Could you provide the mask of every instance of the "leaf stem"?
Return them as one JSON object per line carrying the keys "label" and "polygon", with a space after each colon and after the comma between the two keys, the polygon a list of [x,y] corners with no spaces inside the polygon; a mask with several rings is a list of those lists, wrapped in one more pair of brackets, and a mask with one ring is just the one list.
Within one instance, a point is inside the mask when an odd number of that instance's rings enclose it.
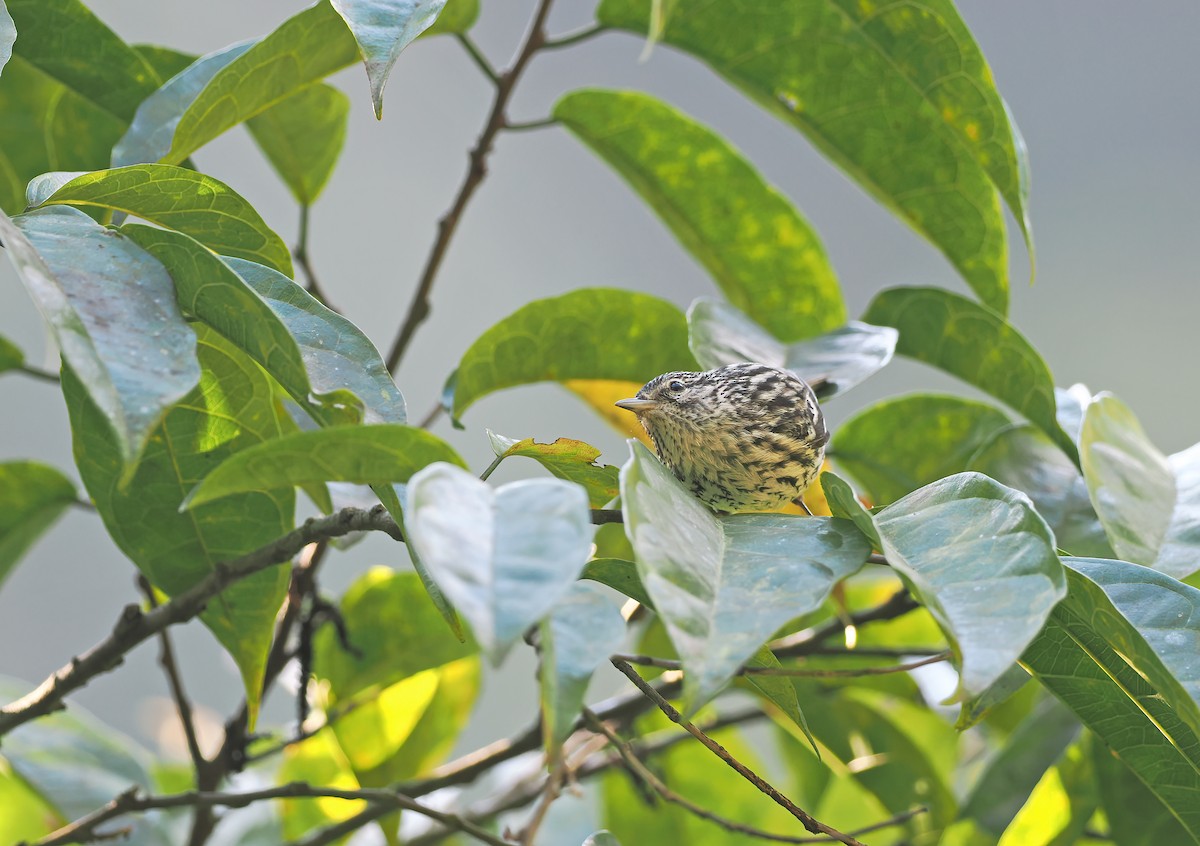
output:
{"label": "leaf stem", "polygon": [[298,241],[293,250],[293,257],[304,273],[307,281],[306,291],[328,307],[336,311],[331,305],[328,298],[320,284],[317,276],[312,266],[308,252],[309,220],[310,208],[309,204],[301,204],[300,211]]}
{"label": "leaf stem", "polygon": [[493,85],[499,86],[500,82],[500,76],[490,64],[480,49],[466,33],[456,33],[455,37],[479,69]]}
{"label": "leaf stem", "polygon": [[555,126],[560,122],[552,116],[537,120],[524,122],[506,122],[503,128],[506,131],[517,132],[530,131]]}
{"label": "leaf stem", "polygon": [[25,364],[21,364],[14,368],[18,371],[37,380],[57,384],[61,381],[58,374],[29,365]]}
{"label": "leaf stem", "polygon": [[548,50],[554,50],[578,44],[590,39],[607,31],[608,27],[597,23],[572,33],[552,39],[546,41],[541,49]]}

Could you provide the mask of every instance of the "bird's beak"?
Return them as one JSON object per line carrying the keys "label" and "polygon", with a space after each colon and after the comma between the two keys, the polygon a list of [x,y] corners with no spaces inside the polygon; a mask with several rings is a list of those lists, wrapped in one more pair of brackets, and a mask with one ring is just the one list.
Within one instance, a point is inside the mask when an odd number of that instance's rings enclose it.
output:
{"label": "bird's beak", "polygon": [[658,401],[651,399],[630,398],[622,399],[614,404],[618,407],[630,411],[638,415],[652,411],[658,407]]}

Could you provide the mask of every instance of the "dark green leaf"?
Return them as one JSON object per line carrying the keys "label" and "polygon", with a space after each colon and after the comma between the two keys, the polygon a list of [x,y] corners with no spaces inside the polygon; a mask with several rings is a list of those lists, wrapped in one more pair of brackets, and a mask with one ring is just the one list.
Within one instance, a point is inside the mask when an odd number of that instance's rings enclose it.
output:
{"label": "dark green leaf", "polygon": [[188,235],[218,253],[252,260],[291,275],[292,269],[289,250],[280,237],[270,229],[251,205],[227,186],[215,179],[185,168],[154,164],[142,164],[85,174],[69,181],[44,202],[48,205],[59,204],[100,207],[125,212]]}
{"label": "dark green leaf", "polygon": [[453,391],[453,415],[458,416],[481,397],[503,388],[544,381],[585,380],[620,380],[641,383],[670,370],[696,370],[696,363],[687,347],[685,317],[673,304],[649,295],[614,289],[584,289],[527,304],[485,332],[466,352],[459,365]]}
{"label": "dark green leaf", "polygon": [[[75,457],[83,480],[112,538],[156,587],[174,596],[211,574],[218,562],[230,560],[265,545],[293,528],[294,495],[289,485],[277,485],[180,512],[180,502],[214,466],[256,444],[273,443],[294,425],[275,401],[270,380],[257,365],[201,324],[197,349],[204,369],[200,385],[184,397],[150,433],[148,444],[127,485],[117,486],[123,469],[120,452],[102,416],[85,393],[76,373],[64,365],[63,389],[71,419]],[[252,723],[257,710],[267,654],[272,640],[275,616],[286,593],[289,568],[277,565],[234,583],[208,605],[201,618],[232,656],[242,673]]]}
{"label": "dark green leaf", "polygon": [[859,499],[849,484],[832,472],[822,472],[820,479],[821,485],[832,515],[838,517],[850,520],[871,544],[874,549],[882,549],[882,544],[872,514]]}
{"label": "dark green leaf", "polygon": [[454,450],[437,437],[421,429],[397,424],[344,426],[292,433],[238,452],[212,469],[186,500],[186,508],[190,509],[231,495],[252,491],[266,491],[328,481],[340,481],[384,486],[408,481],[413,474],[429,464],[439,461],[465,466]]}
{"label": "dark green leaf", "polygon": [[332,5],[352,32],[361,52],[370,84],[371,96],[376,117],[381,119],[383,88],[395,62],[403,49],[434,23],[447,0],[331,0]]}
{"label": "dark green leaf", "polygon": [[[962,701],[955,728],[960,731],[964,731],[978,723],[986,717],[993,717],[989,724],[994,726],[996,721],[996,707],[1007,704],[1019,692],[1025,689],[1030,680],[1029,674],[1018,664],[1013,664],[1000,677],[981,693]],[[1005,710],[1011,713],[1020,708],[1019,704],[1013,703]],[[1006,723],[1008,712],[1000,721]]]}
{"label": "dark green leaf", "polygon": [[477,20],[480,9],[479,0],[446,0],[445,6],[432,25],[422,33],[420,37],[428,37],[440,34],[462,34],[468,32]]}
{"label": "dark green leaf", "polygon": [[835,431],[829,455],[860,484],[873,505],[887,504],[925,485],[968,468],[971,458],[997,431],[1008,426],[1010,421],[1002,412],[990,405],[950,395],[914,394],[880,402],[865,409],[846,421]]}
{"label": "dark green leaf", "polygon": [[[1018,155],[1005,110],[981,56],[948,0],[936,2],[942,13],[906,7],[887,9],[836,0],[784,0],[747,9],[737,4],[679,0],[661,32],[661,41],[695,55],[762,106],[804,132],[813,143],[875,197],[916,228],[946,255],[984,302],[1004,314],[1008,300],[1005,224],[996,192],[981,161],[992,161],[1015,202],[1023,201]],[[647,33],[650,22],[650,0],[603,0],[596,14],[602,25]]]}
{"label": "dark green leaf", "polygon": [[406,423],[405,402],[376,348],[360,329],[341,315],[327,308],[293,281],[277,271],[256,263],[235,258],[224,258],[225,262],[269,305],[297,343],[313,389],[320,394],[335,395],[339,391],[351,391],[364,405],[363,423]]}
{"label": "dark green leaf", "polygon": [[853,321],[811,339],[784,345],[744,314],[729,304],[708,298],[698,298],[688,310],[689,346],[702,367],[710,369],[730,364],[751,361],[787,369],[809,382],[821,379],[827,382],[817,394],[823,399],[845,392],[884,367],[892,359],[897,337],[896,330]]}
{"label": "dark green leaf", "polygon": [[478,648],[474,643],[461,643],[446,632],[435,609],[424,598],[425,590],[414,573],[399,573],[377,566],[357,580],[342,597],[339,608],[347,626],[350,643],[360,654],[354,655],[342,650],[333,627],[327,626],[318,631],[314,644],[314,664],[316,675],[328,681],[333,703],[354,699],[361,692],[374,688],[382,689],[422,672],[474,654]]}
{"label": "dark green leaf", "polygon": [[783,195],[765,181],[750,163],[721,136],[657,99],[641,92],[594,90],[573,91],[557,103],[552,114],[627,180],[678,238],[682,245],[707,269],[727,298],[777,337],[789,342],[834,328],[845,321],[845,309],[838,284],[816,232]]}
{"label": "dark green leaf", "polygon": [[25,360],[23,351],[4,337],[0,336],[0,373],[20,367],[24,364]]}
{"label": "dark green leaf", "polygon": [[[1022,656],[1022,663],[1128,765],[1196,840],[1200,841],[1200,765],[1200,712],[1194,697],[1171,671],[1194,664],[1197,638],[1197,616],[1179,618],[1179,610],[1194,606],[1200,593],[1149,569],[1124,562],[1065,558],[1070,589],[1067,599],[1055,609],[1043,631]],[[1131,614],[1155,621],[1151,628],[1159,645],[1156,649],[1140,632]]]}
{"label": "dark green leaf", "polygon": [[962,473],[928,485],[881,510],[874,519],[888,562],[904,579],[915,596],[937,620],[959,659],[958,699],[978,695],[1004,674],[1043,626],[1052,609],[1066,593],[1066,581],[1056,553],[1052,532],[1024,495],[977,473]]}
{"label": "dark green leaf", "polygon": [[1131,410],[1116,397],[1102,392],[1086,408],[1079,440],[1083,471],[1093,506],[1116,553],[1124,559],[1156,569],[1176,578],[1184,578],[1200,569],[1200,444],[1169,458],[1162,455],[1149,439]]}
{"label": "dark green leaf", "polygon": [[576,582],[555,605],[550,616],[541,623],[541,658],[539,670],[543,735],[547,752],[552,760],[557,759],[560,746],[571,732],[582,708],[588,684],[594,671],[621,647],[625,633],[625,622],[617,609],[597,586]]}
{"label": "dark green leaf", "polygon": [[597,558],[588,561],[580,575],[580,579],[589,579],[605,585],[646,606],[653,610],[653,602],[646,592],[637,570],[637,565],[632,561],[610,558]]}
{"label": "dark green leaf", "polygon": [[151,67],[100,20],[80,0],[8,0],[7,5],[15,21],[19,36],[13,52],[48,76],[64,85],[125,123],[131,120],[137,105],[157,87],[159,80]]}
{"label": "dark green leaf", "polygon": [[488,435],[497,457],[524,456],[534,459],[556,477],[582,485],[587,492],[592,507],[599,508],[611,501],[619,492],[618,467],[609,465],[598,465],[594,462],[601,456],[599,450],[584,442],[566,438],[560,438],[549,444],[536,443],[531,437],[519,441],[495,434],[489,430]]}
{"label": "dark green leaf", "polygon": [[76,500],[76,492],[72,482],[51,466],[31,461],[0,462],[0,584],[24,553],[57,519],[66,507]]}
{"label": "dark green leaf", "polygon": [[327,0],[323,0],[286,21],[216,73],[179,118],[169,151],[159,159],[177,165],[202,146],[234,126],[257,115],[299,90],[358,60],[359,52],[355,41]]}
{"label": "dark green leaf", "polygon": [[20,216],[15,223],[0,212],[0,237],[24,284],[45,318],[65,362],[73,369],[104,420],[96,424],[112,431],[122,463],[131,464],[141,452],[151,432],[172,405],[195,386],[201,375],[195,352],[195,336],[178,311],[169,276],[159,262],[127,238],[105,229],[77,210],[51,209]]}
{"label": "dark green leaf", "polygon": [[348,97],[333,86],[318,84],[304,88],[249,120],[246,127],[299,204],[310,205],[315,202],[330,177],[344,144],[350,105]]}
{"label": "dark green leaf", "polygon": [[1073,461],[1078,461],[1078,451],[1072,438],[1066,434],[1057,422],[1053,380],[1046,365],[1030,343],[998,314],[969,300],[944,290],[932,288],[895,288],[881,292],[870,304],[863,318],[867,322],[895,327],[901,332],[897,351],[953,374],[1000,400],[1023,415],[1049,435]]}
{"label": "dark green leaf", "polygon": [[1164,846],[1168,844],[1186,844],[1194,840],[1163,804],[1115,754],[1101,743],[1092,743],[1093,763],[1098,791],[1101,796],[1112,842],[1125,846]]}
{"label": "dark green leaf", "polygon": [[194,55],[161,45],[151,44],[136,44],[131,47],[155,72],[160,80],[167,81],[190,65],[198,57]]}
{"label": "dark green leaf", "polygon": [[1104,557],[1113,557],[1103,529],[1092,506],[1084,479],[1079,470],[1042,431],[1027,423],[998,431],[971,459],[969,468],[983,473],[1008,486],[1026,493],[1054,531],[1057,545],[1071,554]]}
{"label": "dark green leaf", "polygon": [[[778,707],[780,711],[796,724],[808,740],[818,758],[820,758],[820,751],[800,707],[795,686],[790,678],[784,675],[774,675],[758,673],[747,673],[740,681],[748,688],[756,691],[763,697]],[[744,665],[748,668],[761,668],[782,669],[782,664],[767,645],[763,645]]]}
{"label": "dark green leaf", "polygon": [[642,444],[631,441],[631,458],[620,474],[625,527],[637,553],[639,573],[684,664],[684,707],[692,713],[714,695],[784,622],[820,607],[837,581],[859,570],[869,554],[869,547],[858,531],[842,520],[781,515],[740,515],[719,519],[693,497]]}
{"label": "dark green leaf", "polygon": [[498,664],[517,639],[545,616],[578,577],[590,554],[592,528],[586,494],[580,486],[557,479],[523,480],[494,489],[466,471],[445,463],[432,465],[414,476],[408,486],[405,511],[408,540],[436,583],[472,627],[473,633],[493,662]]}

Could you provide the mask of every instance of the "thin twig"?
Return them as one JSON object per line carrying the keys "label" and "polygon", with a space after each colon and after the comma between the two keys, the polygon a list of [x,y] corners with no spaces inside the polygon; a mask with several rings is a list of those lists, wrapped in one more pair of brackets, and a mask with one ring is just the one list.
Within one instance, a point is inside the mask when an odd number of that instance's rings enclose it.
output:
{"label": "thin twig", "polygon": [[624,675],[673,722],[682,727],[731,768],[799,820],[807,830],[814,834],[824,834],[849,846],[865,846],[860,841],[817,820],[795,804],[787,797],[731,754],[720,744],[710,738],[669,703],[626,662],[618,659],[611,659],[613,666]]}
{"label": "thin twig", "polygon": [[0,710],[0,736],[29,721],[61,709],[66,695],[86,685],[92,678],[113,669],[122,663],[127,652],[169,626],[192,619],[202,611],[208,601],[236,581],[291,558],[308,544],[358,531],[381,531],[401,541],[401,532],[381,505],[367,511],[349,507],[326,517],[310,519],[300,527],[259,549],[231,561],[217,563],[210,575],[161,606],[144,614],[136,604],[127,605],[122,611],[110,635],[85,653],[73,659],[41,683],[36,689]]}
{"label": "thin twig", "polygon": [[419,428],[428,429],[436,422],[445,411],[445,409],[441,402],[438,402],[425,416],[418,425]]}
{"label": "thin twig", "polygon": [[506,122],[503,128],[506,131],[517,132],[528,131],[551,127],[558,125],[559,121],[555,118],[551,117],[523,122]]}
{"label": "thin twig", "polygon": [[434,820],[448,829],[462,832],[492,846],[512,846],[469,820],[433,809],[400,792],[388,789],[364,789],[350,790],[311,785],[303,782],[291,783],[255,791],[237,792],[194,791],[156,796],[141,796],[137,786],[119,795],[103,807],[34,842],[27,846],[58,846],[103,838],[106,834],[97,832],[98,827],[111,820],[124,815],[148,810],[185,807],[206,808],[218,807],[243,808],[260,801],[284,798],[334,798],[348,800],[363,800],[387,805],[390,810],[400,809],[414,812]]}
{"label": "thin twig", "polygon": [[26,375],[38,380],[47,382],[57,384],[61,381],[59,375],[27,364],[20,364],[14,369]]}
{"label": "thin twig", "polygon": [[310,206],[306,204],[301,204],[300,211],[299,230],[297,243],[293,250],[293,257],[304,273],[307,281],[306,291],[328,307],[333,308],[326,294],[320,284],[317,276],[312,266],[308,252],[309,218]]}
{"label": "thin twig", "polygon": [[[830,678],[849,678],[875,676],[906,672],[913,669],[950,659],[951,651],[943,650],[937,654],[907,663],[880,667],[848,668],[761,667],[747,666],[740,667],[737,675],[749,675]],[[643,665],[668,670],[679,670],[683,668],[681,661],[636,654],[616,654],[614,658],[633,664]],[[846,655],[854,655],[853,651],[846,651]]]}
{"label": "thin twig", "polygon": [[[165,672],[172,697],[175,703],[180,722],[184,733],[189,755],[197,774],[197,778],[207,763],[199,746],[191,703],[185,692],[170,637],[165,628],[158,635],[160,643],[160,665]],[[137,581],[139,588],[144,594],[151,609],[156,608],[159,604],[153,587],[145,576],[139,574]]]}
{"label": "thin twig", "polygon": [[500,77],[474,42],[466,33],[456,33],[455,37],[479,69],[492,84],[498,86],[500,82]]}
{"label": "thin twig", "polygon": [[395,372],[417,328],[430,314],[430,295],[440,267],[467,205],[486,175],[486,162],[493,146],[495,137],[505,123],[505,111],[516,84],[531,58],[545,43],[545,23],[553,0],[540,0],[528,33],[511,68],[498,78],[493,104],[480,136],[470,153],[467,173],[451,208],[439,221],[438,233],[411,301],[404,321],[385,360],[388,371]]}
{"label": "thin twig", "polygon": [[559,49],[581,43],[607,31],[609,28],[599,23],[554,39],[549,39],[543,44],[542,49],[547,50]]}

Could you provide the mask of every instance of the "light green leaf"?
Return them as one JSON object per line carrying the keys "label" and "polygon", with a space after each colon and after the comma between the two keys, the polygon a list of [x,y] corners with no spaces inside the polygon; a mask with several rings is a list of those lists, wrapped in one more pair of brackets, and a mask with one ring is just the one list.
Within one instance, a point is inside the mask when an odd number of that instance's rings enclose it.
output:
{"label": "light green leaf", "polygon": [[85,174],[69,181],[45,201],[46,205],[63,204],[111,209],[128,213],[164,227],[188,234],[217,253],[249,259],[291,275],[292,269],[289,250],[280,237],[270,229],[251,205],[227,186],[215,179],[185,168],[159,164],[140,164]]}
{"label": "light green leaf", "polygon": [[1026,801],[998,841],[997,846],[1073,846],[1083,838],[1086,826],[1097,810],[1099,800],[1092,768],[1091,756],[1085,747],[1091,744],[1086,737],[1068,747],[1055,765],[1044,772]]}
{"label": "light green leaf", "polygon": [[25,360],[24,354],[22,350],[10,341],[2,336],[0,336],[0,373],[20,367],[24,364]]}
{"label": "light green leaf", "polygon": [[916,598],[930,611],[950,642],[958,660],[960,676],[956,699],[980,694],[1005,673],[1042,628],[1051,611],[1066,593],[1066,582],[1050,530],[1026,496],[977,473],[960,473],[922,488],[880,511],[873,518],[889,564],[900,574]]}
{"label": "light green leaf", "polygon": [[12,55],[12,48],[17,36],[15,24],[4,3],[0,1],[0,73],[8,62]]}
{"label": "light green leaf", "polygon": [[1114,557],[1104,532],[1091,503],[1085,481],[1079,470],[1042,431],[1029,424],[1022,424],[998,431],[972,458],[968,469],[979,471],[1028,495],[1054,532],[1057,545],[1071,554],[1102,557]]}
{"label": "light green leaf", "polygon": [[102,22],[79,0],[8,0],[7,7],[15,21],[19,35],[13,53],[50,77],[125,123],[131,119],[138,104],[156,88],[159,81],[153,69],[130,47]]}
{"label": "light green leaf", "polygon": [[223,259],[269,305],[297,343],[313,389],[318,393],[332,395],[343,390],[352,392],[364,404],[363,423],[403,423],[407,422],[405,401],[374,345],[360,329],[347,319],[323,305],[293,281],[277,271],[257,263],[235,258]]}
{"label": "light green leaf", "polygon": [[77,498],[73,483],[56,469],[47,465],[31,461],[0,462],[0,584],[24,553],[58,518],[61,514]]}
{"label": "light green leaf", "polygon": [[131,464],[141,452],[151,432],[172,405],[195,386],[201,375],[195,352],[195,336],[178,311],[169,276],[160,263],[133,242],[102,227],[77,210],[48,209],[11,220],[0,212],[0,238],[24,285],[44,317],[66,364],[75,371],[104,420],[100,424],[114,433],[122,464]]}
{"label": "light green leaf", "polygon": [[894,329],[852,321],[815,337],[792,344],[783,344],[744,314],[727,303],[707,298],[698,298],[688,310],[689,346],[703,368],[710,369],[747,361],[788,369],[806,381],[825,380],[818,393],[823,400],[842,393],[857,385],[890,363],[898,336]]}
{"label": "light green leaf", "polygon": [[472,627],[473,633],[493,662],[497,665],[521,634],[544,617],[578,577],[590,554],[592,528],[586,494],[580,486],[557,479],[523,480],[494,489],[465,470],[439,462],[414,475],[407,488],[405,510],[408,539],[436,583]]}
{"label": "light green leaf", "polygon": [[1073,441],[1078,442],[1084,414],[1093,397],[1091,391],[1083,383],[1077,383],[1066,389],[1055,387],[1056,416],[1060,425]]}
{"label": "light green leaf", "polygon": [[360,57],[353,38],[327,0],[322,1],[295,15],[217,72],[179,118],[170,148],[159,160],[177,165],[202,146],[232,127],[257,115],[296,92],[353,63]]}
{"label": "light green leaf", "polygon": [[620,380],[641,383],[670,370],[696,370],[696,363],[687,347],[685,318],[675,306],[654,296],[615,289],[582,289],[561,296],[531,302],[486,331],[463,355],[451,393],[453,415],[458,416],[481,397],[503,388],[544,381],[585,380]]}
{"label": "light green leaf", "polygon": [[710,274],[729,300],[780,339],[790,342],[835,328],[845,321],[845,309],[838,283],[817,234],[782,193],[766,182],[741,153],[715,132],[655,98],[639,92],[591,89],[569,93],[555,105],[552,115],[623,176]]}
{"label": "light green leaf", "polygon": [[[1005,111],[981,55],[948,0],[937,1],[941,13],[907,7],[883,8],[840,0],[781,0],[749,11],[737,4],[679,0],[661,32],[661,42],[695,55],[760,105],[797,128],[872,195],[924,235],[946,255],[984,302],[1004,314],[1008,301],[1006,228],[995,188],[981,162],[997,157],[1009,195],[1022,202],[1020,161]],[[650,27],[648,0],[603,0],[596,13],[600,24],[645,33]]]}
{"label": "light green leaf", "polygon": [[1188,833],[1151,790],[1109,749],[1100,743],[1092,743],[1092,758],[1097,788],[1100,795],[1112,842],[1126,846],[1163,846],[1167,844],[1187,844],[1191,838]]}
{"label": "light green leaf", "polygon": [[341,599],[339,608],[346,623],[351,645],[361,654],[354,655],[342,650],[332,626],[322,627],[314,640],[314,667],[317,675],[328,681],[333,703],[352,700],[361,693],[373,689],[380,690],[426,670],[436,668],[476,653],[479,648],[472,642],[463,644],[446,632],[435,609],[424,600],[425,591],[418,577],[412,573],[398,573],[383,567],[374,567],[353,583]]}
{"label": "light green leaf", "polygon": [[[1200,805],[1194,801],[1200,790],[1200,714],[1195,697],[1195,661],[1198,630],[1195,599],[1200,593],[1148,568],[1117,561],[1066,558],[1070,594],[1053,612],[1044,630],[1022,655],[1022,663],[1118,755],[1180,822],[1193,838],[1200,842]],[[1148,624],[1156,647],[1138,631]],[[1188,679],[1189,691],[1179,674]]]}
{"label": "light green leaf", "polygon": [[607,831],[603,830],[591,834],[583,843],[582,846],[621,846],[617,838]]}
{"label": "light green leaf", "polygon": [[465,34],[474,25],[478,17],[480,9],[479,0],[446,0],[444,8],[435,21],[418,37],[429,37],[440,34]]}
{"label": "light green leaf", "polygon": [[[154,786],[150,776],[151,756],[137,742],[99,721],[85,709],[72,702],[69,710],[54,713],[19,727],[4,737],[4,760],[19,777],[49,803],[63,819],[70,821],[92,812],[132,786],[151,792]],[[125,821],[130,828],[127,842],[141,846],[166,846],[170,843],[157,811]],[[11,701],[25,694],[28,685],[8,677],[0,677],[0,700]],[[0,814],[5,823],[5,835],[9,834],[8,807],[2,807]]]}
{"label": "light green leaf", "polygon": [[619,491],[619,467],[608,465],[597,465],[596,461],[600,455],[599,450],[584,442],[567,438],[559,438],[549,444],[536,443],[531,437],[518,441],[495,434],[489,430],[488,434],[497,457],[523,456],[534,459],[556,477],[582,485],[587,492],[591,506],[597,508],[602,507],[616,497]]}
{"label": "light green leaf", "polygon": [[1078,451],[1073,439],[1057,423],[1053,380],[1045,363],[1030,343],[998,314],[969,300],[941,289],[929,288],[895,288],[880,292],[868,307],[863,319],[873,324],[893,326],[901,332],[897,352],[939,368],[962,379],[1003,402],[1026,417],[1045,432],[1074,461],[1078,461]]}
{"label": "light green leaf", "polygon": [[631,459],[621,470],[621,491],[625,527],[638,557],[638,570],[684,664],[684,705],[689,714],[713,697],[784,622],[820,607],[837,581],[857,571],[865,563],[870,548],[858,531],[842,520],[781,515],[740,515],[719,519],[694,498],[642,444],[630,441]]}
{"label": "light green leaf", "polygon": [[316,201],[332,173],[345,141],[350,104],[349,97],[330,85],[316,84],[303,89],[249,120],[246,127],[299,204],[310,205]]}
{"label": "light green leaf", "polygon": [[595,669],[621,648],[625,633],[625,622],[611,600],[596,586],[576,582],[555,605],[549,617],[541,622],[541,658],[539,670],[543,735],[547,753],[553,761],[557,759],[561,745],[570,734],[581,711],[589,682]]}
{"label": "light green leaf", "polygon": [[[243,494],[181,512],[180,504],[188,493],[214,466],[251,446],[272,443],[295,426],[275,401],[269,377],[254,363],[205,326],[198,325],[198,351],[203,370],[200,385],[185,396],[152,431],[147,445],[126,486],[117,487],[122,468],[121,455],[102,416],[86,395],[77,374],[64,365],[63,388],[71,421],[76,462],[88,491],[115,542],[158,589],[173,597],[211,574],[219,562],[231,560],[263,546],[294,528],[294,494],[287,484]],[[275,617],[285,595],[289,568],[278,565],[233,583],[208,605],[201,618],[231,655],[242,673],[252,725],[261,694],[263,672],[274,631]]]}
{"label": "light green leaf", "polygon": [[862,486],[870,502],[876,505],[887,504],[925,485],[967,468],[972,457],[996,432],[1010,425],[1009,418],[993,406],[951,395],[913,394],[882,401],[859,412],[836,429],[829,452],[831,457]]}
{"label": "light green leaf", "polygon": [[401,51],[424,31],[432,25],[445,4],[447,0],[331,0],[332,6],[343,19],[353,34],[363,58],[370,85],[372,100],[376,117],[381,119],[383,87]]}
{"label": "light green leaf", "polygon": [[1079,442],[1083,471],[1091,501],[1115,552],[1124,559],[1151,567],[1181,580],[1200,569],[1200,444],[1169,458],[1162,455],[1149,439],[1131,410],[1115,396],[1102,392],[1086,407]]}
{"label": "light green leaf", "polygon": [[241,451],[213,468],[188,498],[184,506],[189,510],[224,497],[251,491],[265,491],[330,481],[338,481],[385,486],[408,481],[415,472],[434,462],[449,462],[462,467],[466,466],[450,446],[422,429],[394,424],[341,426],[289,434]]}

